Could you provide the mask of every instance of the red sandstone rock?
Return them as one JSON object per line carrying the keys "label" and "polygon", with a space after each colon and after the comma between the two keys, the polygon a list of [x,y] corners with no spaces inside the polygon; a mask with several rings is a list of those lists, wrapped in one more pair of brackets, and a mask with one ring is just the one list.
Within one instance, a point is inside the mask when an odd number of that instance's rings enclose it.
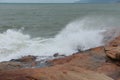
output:
{"label": "red sandstone rock", "polygon": [[120,38],[118,36],[117,38],[109,43],[110,44],[105,47],[105,51],[106,55],[112,59],[116,60],[120,60]]}
{"label": "red sandstone rock", "polygon": [[[114,80],[112,79],[107,76],[106,76],[102,73],[103,74],[96,72],[98,68],[104,64],[102,63],[106,63],[105,61],[104,48],[102,47],[97,47],[99,48],[95,48],[84,52],[82,52],[79,54],[74,54],[74,55],[59,59],[56,59],[49,62],[51,62],[55,65],[51,67],[49,67],[38,69],[22,69],[6,71],[1,71],[0,74],[0,80],[11,80],[9,79],[14,80]],[[111,78],[111,75],[110,76]]]}
{"label": "red sandstone rock", "polygon": [[107,75],[111,77],[116,80],[117,79],[119,79],[120,75],[119,71],[120,73],[120,67],[112,63],[106,63],[104,64],[100,67],[97,69],[97,72],[106,74]]}
{"label": "red sandstone rock", "polygon": [[[62,58],[49,61],[47,61],[53,64],[53,66],[49,67],[42,68],[26,69],[11,70],[5,71],[0,71],[0,80],[114,80],[120,80],[120,66],[116,65],[116,61],[112,61],[112,59],[119,59],[116,55],[118,55],[120,47],[119,46],[120,42],[120,38],[117,38],[111,42],[107,46],[103,47],[105,46],[95,48],[85,51],[75,54],[72,55],[67,57]],[[26,58],[24,58],[19,62],[31,62],[35,60],[33,59],[29,61],[29,57],[27,61]],[[106,55],[111,58],[111,60],[108,60],[108,57],[107,59]],[[112,78],[114,79],[111,79]]]}
{"label": "red sandstone rock", "polygon": [[114,46],[115,47],[120,46],[120,36],[117,37],[108,44],[110,46]]}
{"label": "red sandstone rock", "polygon": [[24,65],[22,63],[18,62],[3,62],[1,63],[0,64],[0,71],[6,70],[10,70],[23,68]]}
{"label": "red sandstone rock", "polygon": [[69,67],[65,65],[64,66],[58,65],[60,66],[49,67],[51,68],[36,69],[25,69],[19,70],[7,71],[7,72],[5,71],[0,73],[0,80],[114,80],[110,78],[104,75],[105,74],[98,73],[84,69],[80,68],[81,67],[71,66]]}

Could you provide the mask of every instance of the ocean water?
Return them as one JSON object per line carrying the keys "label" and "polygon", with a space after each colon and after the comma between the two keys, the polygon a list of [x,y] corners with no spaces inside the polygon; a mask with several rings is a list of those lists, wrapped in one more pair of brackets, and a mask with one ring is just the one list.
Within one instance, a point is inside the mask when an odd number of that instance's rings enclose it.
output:
{"label": "ocean water", "polygon": [[79,50],[85,50],[103,45],[105,44],[104,39],[104,38],[108,36],[109,35],[103,35],[103,32],[104,33],[111,30],[111,32],[113,28],[119,28],[120,24],[120,4],[0,4],[0,61],[6,61],[28,55],[43,56],[51,56],[56,53],[68,55],[70,55],[78,51]]}

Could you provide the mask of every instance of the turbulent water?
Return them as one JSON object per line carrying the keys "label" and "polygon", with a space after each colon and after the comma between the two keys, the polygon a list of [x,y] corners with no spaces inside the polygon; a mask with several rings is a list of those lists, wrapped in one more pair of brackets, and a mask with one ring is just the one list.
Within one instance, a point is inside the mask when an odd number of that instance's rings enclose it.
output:
{"label": "turbulent water", "polygon": [[70,55],[78,51],[79,50],[85,50],[99,46],[104,45],[104,40],[107,35],[104,35],[103,33],[113,28],[119,28],[120,22],[120,8],[119,10],[120,5],[118,4],[0,4],[0,56],[0,61],[5,61],[23,56],[29,55],[42,56],[51,56],[56,53],[68,55]]}

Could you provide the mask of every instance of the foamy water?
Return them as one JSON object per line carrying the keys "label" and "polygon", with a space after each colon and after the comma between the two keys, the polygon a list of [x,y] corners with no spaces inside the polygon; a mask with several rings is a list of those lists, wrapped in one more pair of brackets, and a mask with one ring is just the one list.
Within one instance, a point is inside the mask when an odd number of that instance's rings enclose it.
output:
{"label": "foamy water", "polygon": [[[111,40],[118,35],[120,31],[119,32],[120,29],[116,28],[117,29],[112,29],[112,28],[120,26],[120,5],[118,4],[0,4],[0,61],[6,61],[17,58],[27,55],[44,56],[53,56],[54,53],[64,54],[66,55],[70,55],[76,52],[78,52],[78,50],[87,50],[87,49],[103,45],[109,40]],[[79,18],[78,21],[74,19]],[[43,58],[42,56],[40,59]],[[71,21],[74,20],[76,21]]]}
{"label": "foamy water", "polygon": [[[85,50],[99,46],[104,45],[103,40],[104,36],[100,33],[102,33],[106,30],[100,29],[85,29],[84,27],[86,23],[85,22],[87,21],[81,20],[77,20],[70,23],[61,31],[57,35],[52,38],[47,38],[47,39],[39,37],[35,38],[31,38],[29,34],[24,34],[23,35],[22,30],[17,30],[9,29],[5,32],[4,33],[0,33],[0,61],[7,61],[13,59],[18,58],[22,56],[32,55],[37,56],[53,56],[53,54],[57,53],[61,54],[70,55],[76,52],[78,52],[78,50]],[[90,27],[89,25],[88,27]]]}

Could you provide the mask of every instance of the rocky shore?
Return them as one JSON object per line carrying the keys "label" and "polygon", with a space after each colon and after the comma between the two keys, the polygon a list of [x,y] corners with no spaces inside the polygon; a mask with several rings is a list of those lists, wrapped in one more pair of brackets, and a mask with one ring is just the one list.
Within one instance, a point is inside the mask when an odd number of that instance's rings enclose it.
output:
{"label": "rocky shore", "polygon": [[[67,57],[62,57],[58,59],[50,60],[46,61],[43,63],[40,61],[36,61],[36,56],[30,56],[32,55],[21,57],[23,58],[18,59],[14,59],[10,61],[0,63],[0,80],[120,80],[120,36],[119,36],[104,46],[102,46],[84,51],[79,52]],[[53,55],[55,56],[55,57],[59,55],[57,54]]]}

